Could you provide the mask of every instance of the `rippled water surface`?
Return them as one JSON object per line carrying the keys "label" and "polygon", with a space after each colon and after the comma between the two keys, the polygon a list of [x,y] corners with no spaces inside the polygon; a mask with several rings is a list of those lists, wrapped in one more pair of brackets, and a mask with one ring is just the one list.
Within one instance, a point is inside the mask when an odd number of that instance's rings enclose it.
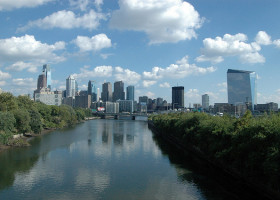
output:
{"label": "rippled water surface", "polygon": [[206,177],[193,172],[194,167],[189,166],[174,154],[170,154],[170,147],[166,148],[160,141],[155,140],[146,122],[118,120],[93,120],[78,125],[70,129],[56,131],[32,140],[32,146],[18,149],[13,149],[0,153],[0,199],[81,199],[149,199],[177,199],[227,199],[232,196]]}

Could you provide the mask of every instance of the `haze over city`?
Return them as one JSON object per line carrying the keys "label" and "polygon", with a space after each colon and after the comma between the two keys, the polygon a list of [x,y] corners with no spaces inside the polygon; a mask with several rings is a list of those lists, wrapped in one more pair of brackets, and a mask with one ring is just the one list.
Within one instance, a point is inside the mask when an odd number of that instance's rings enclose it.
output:
{"label": "haze over city", "polygon": [[201,95],[207,93],[210,97],[210,104],[217,102],[227,102],[226,73],[228,69],[255,71],[258,76],[257,85],[258,103],[275,102],[280,104],[280,89],[277,83],[279,71],[280,35],[279,31],[280,25],[278,21],[280,4],[278,0],[268,1],[253,0],[247,1],[236,0],[224,1],[211,1],[193,0],[189,1],[175,0],[121,0],[117,1],[105,0],[65,0],[61,1],[53,0],[27,0],[19,2],[15,0],[5,0],[0,2],[0,88],[16,95],[23,94],[32,94],[36,87],[38,76],[41,72],[43,64],[49,64],[52,69],[52,89],[65,90],[66,78],[72,74],[78,82],[80,90],[86,90],[88,80],[96,80],[99,89],[104,82],[124,81],[126,87],[130,85],[135,85],[135,98],[145,95],[151,98],[162,97],[171,103],[171,86],[183,85],[185,89],[185,105],[201,102]]}

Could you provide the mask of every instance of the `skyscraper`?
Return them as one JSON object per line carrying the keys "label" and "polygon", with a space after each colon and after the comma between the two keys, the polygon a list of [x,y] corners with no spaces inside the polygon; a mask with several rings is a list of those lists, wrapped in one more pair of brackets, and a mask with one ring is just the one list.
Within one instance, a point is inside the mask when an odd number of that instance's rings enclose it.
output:
{"label": "skyscraper", "polygon": [[110,82],[107,82],[102,84],[102,89],[101,98],[103,102],[110,101],[112,101],[112,86]]}
{"label": "skyscraper", "polygon": [[76,81],[74,77],[72,76],[74,75],[70,75],[66,80],[66,97],[75,97],[76,85]]}
{"label": "skyscraper", "polygon": [[134,101],[134,86],[128,86],[126,89],[126,100],[130,100]]}
{"label": "skyscraper", "polygon": [[45,74],[46,78],[46,85],[48,86],[45,86],[51,90],[51,81],[52,83],[51,78],[51,70],[49,65],[48,64],[44,64],[46,65],[43,65],[43,73]]}
{"label": "skyscraper", "polygon": [[39,75],[37,83],[37,91],[39,91],[44,88],[46,88],[46,83],[47,83],[45,74],[43,73],[40,75]]}
{"label": "skyscraper", "polygon": [[238,104],[244,104],[248,105],[250,110],[254,111],[254,105],[258,104],[257,103],[256,81],[256,73],[252,71],[248,71],[238,70],[228,69],[227,74],[227,81],[228,99],[228,103],[231,104],[237,105]]}
{"label": "skyscraper", "polygon": [[184,108],[184,87],[182,86],[175,86],[177,87],[172,87],[172,108],[176,108],[176,109],[180,108]]}
{"label": "skyscraper", "polygon": [[202,108],[206,110],[209,110],[209,95],[208,94],[204,94],[203,96],[202,94]]}
{"label": "skyscraper", "polygon": [[94,81],[89,80],[88,85],[88,95],[91,95],[91,101],[93,102],[97,101],[97,93],[96,82]]}
{"label": "skyscraper", "polygon": [[113,100],[115,103],[118,100],[125,100],[124,84],[122,81],[116,81],[114,84]]}

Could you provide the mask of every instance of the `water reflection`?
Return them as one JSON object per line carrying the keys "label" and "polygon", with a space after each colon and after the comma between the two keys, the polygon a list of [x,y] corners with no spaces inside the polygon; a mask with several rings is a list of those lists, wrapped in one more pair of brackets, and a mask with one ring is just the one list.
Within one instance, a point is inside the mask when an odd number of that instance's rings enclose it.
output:
{"label": "water reflection", "polygon": [[0,199],[123,199],[177,199],[225,199],[227,192],[201,170],[188,159],[182,160],[178,153],[157,139],[153,139],[151,132],[148,128],[146,122],[140,122],[120,120],[94,120],[79,125],[73,128],[57,131],[32,141],[32,147],[8,151],[0,155]]}

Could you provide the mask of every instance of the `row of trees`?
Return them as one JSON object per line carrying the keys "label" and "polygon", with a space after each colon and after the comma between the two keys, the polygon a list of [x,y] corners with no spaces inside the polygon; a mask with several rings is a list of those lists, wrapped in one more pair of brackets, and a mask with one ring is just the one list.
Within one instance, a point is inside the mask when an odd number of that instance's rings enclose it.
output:
{"label": "row of trees", "polygon": [[20,96],[16,97],[9,93],[2,93],[0,96],[0,144],[7,144],[13,135],[18,134],[32,133],[39,134],[43,129],[60,128],[73,125],[91,115],[91,111],[88,109],[77,108],[73,109],[72,107],[66,105],[56,106],[52,106],[44,104],[40,102],[34,102],[29,98],[25,96]]}
{"label": "row of trees", "polygon": [[248,110],[243,117],[238,119],[228,116],[219,117],[210,115],[203,113],[186,113],[174,114],[154,115],[151,119],[156,127],[161,133],[178,139],[183,145],[195,147],[210,159],[219,162],[240,173],[244,177],[254,181],[261,182],[270,188],[280,192],[280,114],[265,115],[261,117],[253,117]]}

